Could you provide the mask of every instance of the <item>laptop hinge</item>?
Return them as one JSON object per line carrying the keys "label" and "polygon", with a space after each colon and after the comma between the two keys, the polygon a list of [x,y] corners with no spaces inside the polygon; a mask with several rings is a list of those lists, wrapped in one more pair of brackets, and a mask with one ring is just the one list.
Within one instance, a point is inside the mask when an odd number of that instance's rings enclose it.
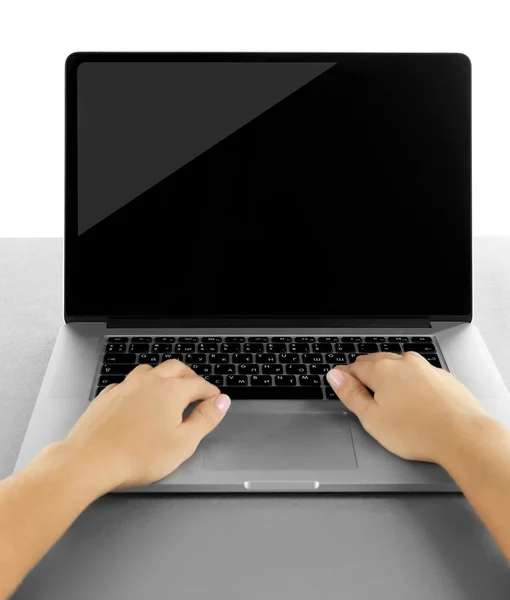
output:
{"label": "laptop hinge", "polygon": [[368,329],[383,328],[397,328],[416,329],[431,328],[430,319],[424,318],[336,318],[332,317],[316,318],[283,318],[255,317],[249,318],[235,317],[207,318],[116,318],[107,319],[107,328],[124,329],[143,328],[147,329],[212,328],[287,328],[291,329],[302,328],[364,328]]}

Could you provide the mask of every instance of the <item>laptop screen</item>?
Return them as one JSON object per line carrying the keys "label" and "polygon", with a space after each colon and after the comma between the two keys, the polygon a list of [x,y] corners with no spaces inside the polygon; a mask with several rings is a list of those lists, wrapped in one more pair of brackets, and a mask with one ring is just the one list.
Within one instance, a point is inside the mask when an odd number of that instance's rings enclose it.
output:
{"label": "laptop screen", "polygon": [[67,62],[66,315],[93,317],[296,316],[463,316],[471,312],[471,184],[470,63],[460,54],[185,55],[73,54]]}

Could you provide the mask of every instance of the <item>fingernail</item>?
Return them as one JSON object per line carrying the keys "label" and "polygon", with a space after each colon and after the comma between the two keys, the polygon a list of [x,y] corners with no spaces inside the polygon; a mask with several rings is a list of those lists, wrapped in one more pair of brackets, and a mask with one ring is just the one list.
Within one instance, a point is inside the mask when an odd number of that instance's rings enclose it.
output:
{"label": "fingernail", "polygon": [[326,376],[328,381],[331,385],[334,388],[338,388],[342,385],[345,380],[345,378],[343,374],[337,369],[333,369],[328,372]]}
{"label": "fingernail", "polygon": [[231,400],[229,396],[225,394],[221,394],[215,399],[215,404],[222,414],[226,413],[231,404]]}

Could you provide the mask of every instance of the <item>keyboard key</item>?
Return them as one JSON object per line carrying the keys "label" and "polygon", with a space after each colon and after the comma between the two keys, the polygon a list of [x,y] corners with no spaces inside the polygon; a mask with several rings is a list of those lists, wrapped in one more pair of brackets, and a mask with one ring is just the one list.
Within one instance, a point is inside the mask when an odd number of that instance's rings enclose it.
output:
{"label": "keyboard key", "polygon": [[[250,374],[258,374],[259,372],[259,364],[254,364],[242,363],[237,365],[238,373],[247,375]],[[270,366],[268,365],[262,365],[265,366]]]}
{"label": "keyboard key", "polygon": [[226,385],[241,386],[248,385],[248,377],[244,375],[228,375],[226,378]]}
{"label": "keyboard key", "polygon": [[197,351],[200,352],[217,352],[218,350],[218,344],[216,343],[199,343],[197,347]]}
{"label": "keyboard key", "polygon": [[347,362],[345,354],[341,353],[328,353],[325,357],[326,362],[333,364],[347,364]]}
{"label": "keyboard key", "polygon": [[[284,364],[289,363],[299,363],[300,359],[298,354],[290,353],[283,353],[279,355],[279,362]],[[273,362],[275,361],[258,360],[256,361],[259,362]],[[260,356],[276,356],[274,355],[257,355]]]}
{"label": "keyboard key", "polygon": [[302,337],[296,337],[295,340],[298,343],[304,342],[307,343],[312,342],[316,342],[315,337],[306,337],[300,336]]}
{"label": "keyboard key", "polygon": [[[262,367],[262,374],[268,375],[272,374],[276,375],[277,374],[283,374],[283,365],[279,364],[263,364]],[[291,366],[295,366],[293,365],[288,365],[287,367]]]}
{"label": "keyboard key", "polygon": [[236,374],[236,365],[232,364],[217,364],[215,367],[215,374]]}
{"label": "keyboard key", "polygon": [[201,342],[206,343],[220,343],[222,342],[222,338],[220,337],[202,337],[201,340]]}
{"label": "keyboard key", "polygon": [[432,343],[405,343],[404,346],[404,352],[411,351],[421,353],[433,353],[437,351]]}
{"label": "keyboard key", "polygon": [[101,374],[109,375],[107,374],[116,375],[126,375],[137,366],[133,363],[129,364],[103,364],[101,370]]}
{"label": "keyboard key", "polygon": [[229,342],[227,343],[223,343],[220,348],[222,352],[227,352],[232,353],[241,351],[241,344],[239,343],[233,343]]}
{"label": "keyboard key", "polygon": [[338,352],[355,352],[355,345],[351,343],[340,343],[335,345],[335,350]]}
{"label": "keyboard key", "polygon": [[359,356],[366,355],[366,353],[350,353],[349,352],[348,357],[350,363],[354,363],[357,357]]}
{"label": "keyboard key", "polygon": [[296,384],[296,380],[295,376],[289,375],[276,375],[275,378],[275,384],[278,386],[295,386]]}
{"label": "keyboard key", "polygon": [[246,342],[245,337],[234,337],[230,336],[225,338],[225,342],[229,343],[233,342],[240,343]]}
{"label": "keyboard key", "polygon": [[128,352],[135,353],[149,352],[149,343],[134,343],[136,344],[131,343],[128,349]]}
{"label": "keyboard key", "polygon": [[323,358],[321,354],[309,354],[305,353],[302,358],[304,363],[321,363],[323,362]]}
{"label": "keyboard key", "polygon": [[202,364],[206,363],[206,354],[193,353],[186,355],[186,363],[202,363]]}
{"label": "keyboard key", "polygon": [[415,336],[411,338],[411,342],[417,343],[432,342],[432,338],[431,337],[423,336]]}
{"label": "keyboard key", "polygon": [[175,345],[175,352],[181,353],[185,353],[194,352],[196,348],[194,343],[180,343]]}
{"label": "keyboard key", "polygon": [[319,337],[318,340],[320,342],[326,342],[333,343],[338,342],[338,337],[334,336],[327,336],[325,337]]}
{"label": "keyboard key", "polygon": [[383,343],[385,342],[385,338],[384,337],[380,337],[368,336],[370,337],[365,337],[364,340],[367,343]]}
{"label": "keyboard key", "polygon": [[98,386],[103,386],[105,387],[111,384],[116,384],[120,383],[124,380],[125,376],[121,375],[100,375],[98,383]]}
{"label": "keyboard key", "polygon": [[271,343],[267,344],[267,351],[273,353],[283,353],[287,352],[287,345],[283,343]]}
{"label": "keyboard key", "polygon": [[345,336],[341,338],[342,343],[343,342],[350,343],[360,343],[362,342],[362,338],[361,337],[353,336]]}
{"label": "keyboard key", "polygon": [[232,357],[232,362],[235,363],[251,363],[253,362],[253,358],[251,354],[235,353],[234,353]]}
{"label": "keyboard key", "polygon": [[273,342],[289,343],[292,342],[292,338],[290,337],[283,337],[279,336],[281,337],[272,337],[271,340]]}
{"label": "keyboard key", "polygon": [[125,352],[126,350],[126,344],[122,343],[110,343],[112,344],[107,344],[106,348],[106,352],[111,353],[118,353]]}
{"label": "keyboard key", "polygon": [[136,336],[131,338],[131,343],[151,343],[152,341],[152,337],[142,336]]}
{"label": "keyboard key", "polygon": [[143,353],[139,355],[138,362],[141,364],[159,364],[160,360],[159,354],[155,354]]}
{"label": "keyboard key", "polygon": [[189,364],[188,366],[199,375],[204,375],[213,373],[212,372],[212,366],[207,364]]}
{"label": "keyboard key", "polygon": [[378,348],[377,344],[369,343],[362,343],[357,345],[357,348],[358,352],[369,353],[378,352]]}
{"label": "keyboard key", "polygon": [[332,388],[331,387],[327,387],[325,391],[326,393],[326,397],[327,399],[331,399],[338,400],[338,398],[336,394]]}
{"label": "keyboard key", "polygon": [[162,362],[166,361],[167,360],[177,360],[182,361],[183,359],[183,355],[179,353],[164,353],[162,356]]}
{"label": "keyboard key", "polygon": [[393,343],[405,343],[409,342],[409,338],[407,337],[398,336],[388,337],[388,342]]}
{"label": "keyboard key", "polygon": [[268,337],[249,337],[248,340],[248,342],[260,342],[265,343],[269,341]]}
{"label": "keyboard key", "polygon": [[104,358],[104,362],[109,364],[128,363],[133,363],[137,360],[135,354],[126,353],[124,354],[106,354]]}
{"label": "keyboard key", "polygon": [[435,354],[423,354],[422,356],[431,364],[436,367],[441,368],[442,368],[440,361],[437,355]]}
{"label": "keyboard key", "polygon": [[238,387],[228,387],[227,392],[232,400],[311,400],[315,399],[318,400],[323,399],[323,388],[314,386],[266,386],[240,386]]}
{"label": "keyboard key", "polygon": [[100,386],[102,387],[98,387],[96,390],[94,397],[97,397],[105,388],[105,386]]}
{"label": "keyboard key", "polygon": [[399,344],[397,343],[384,343],[382,344],[381,345],[381,351],[384,352],[398,353],[399,354],[402,352]]}
{"label": "keyboard key", "polygon": [[156,343],[152,345],[152,352],[156,352],[160,353],[167,352],[171,352],[172,350],[172,344],[162,343]]}
{"label": "keyboard key", "polygon": [[309,344],[307,343],[291,343],[289,347],[289,352],[294,353],[300,353],[309,352],[310,348]]}
{"label": "keyboard key", "polygon": [[325,364],[311,364],[309,368],[310,368],[310,373],[313,374],[323,374],[328,373],[330,369],[329,365]]}
{"label": "keyboard key", "polygon": [[160,343],[173,343],[175,342],[175,338],[173,337],[165,336],[155,337],[155,342]]}
{"label": "keyboard key", "polygon": [[299,379],[300,385],[305,386],[320,386],[321,384],[320,377],[317,375],[303,375],[299,377]]}
{"label": "keyboard key", "polygon": [[224,377],[220,375],[208,375],[210,374],[202,376],[205,378],[203,379],[205,379],[214,385],[218,386],[222,386],[223,385]]}
{"label": "keyboard key", "polygon": [[209,362],[214,364],[219,363],[230,363],[229,356],[228,354],[216,353],[211,353],[208,358]]}
{"label": "keyboard key", "polygon": [[295,375],[306,374],[308,373],[308,366],[305,364],[287,364],[286,367],[286,373]]}
{"label": "keyboard key", "polygon": [[[256,362],[260,364],[269,364],[276,363],[276,354],[270,353],[257,353],[256,356]],[[282,361],[280,360],[280,362],[284,362]],[[299,361],[299,356],[298,359]]]}
{"label": "keyboard key", "polygon": [[243,351],[247,353],[260,353],[264,352],[264,344],[262,343],[248,343],[244,345],[244,349]]}
{"label": "keyboard key", "polygon": [[184,337],[180,337],[178,338],[178,342],[185,343],[195,343],[199,342],[198,337],[185,336]]}
{"label": "keyboard key", "polygon": [[127,343],[128,341],[128,337],[123,337],[115,336],[113,337],[108,337],[108,340],[106,340],[110,343]]}
{"label": "keyboard key", "polygon": [[330,343],[314,343],[316,344],[312,344],[312,352],[318,353],[331,352],[332,350],[332,344]]}
{"label": "keyboard key", "polygon": [[251,385],[256,386],[271,386],[272,384],[272,380],[271,376],[257,375],[251,377],[251,382],[250,380]]}

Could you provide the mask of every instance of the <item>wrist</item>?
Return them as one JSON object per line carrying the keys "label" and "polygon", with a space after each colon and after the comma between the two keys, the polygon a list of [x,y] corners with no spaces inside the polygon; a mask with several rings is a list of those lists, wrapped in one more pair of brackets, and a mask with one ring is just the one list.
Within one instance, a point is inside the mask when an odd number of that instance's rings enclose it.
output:
{"label": "wrist", "polygon": [[497,434],[502,427],[500,423],[484,412],[476,412],[468,414],[453,415],[445,431],[444,441],[438,449],[436,462],[449,472],[455,471],[457,465],[467,458],[468,459],[478,452],[480,445],[485,443]]}
{"label": "wrist", "polygon": [[47,446],[42,452],[39,457],[45,472],[52,472],[57,477],[66,481],[89,503],[107,493],[117,485],[103,464],[90,448],[83,448],[66,439]]}

